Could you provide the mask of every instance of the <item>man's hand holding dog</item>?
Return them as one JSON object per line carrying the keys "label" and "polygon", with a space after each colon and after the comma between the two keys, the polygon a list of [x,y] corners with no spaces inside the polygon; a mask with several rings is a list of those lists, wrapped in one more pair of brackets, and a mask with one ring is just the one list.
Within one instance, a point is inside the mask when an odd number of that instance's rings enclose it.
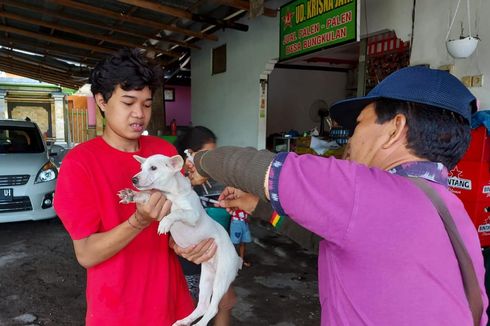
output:
{"label": "man's hand holding dog", "polygon": [[186,159],[185,164],[185,169],[187,173],[187,175],[193,186],[200,185],[204,184],[208,179],[202,176],[198,173],[196,168],[192,161],[188,159]]}
{"label": "man's hand holding dog", "polygon": [[204,240],[195,245],[185,248],[179,247],[171,237],[169,241],[169,246],[174,249],[175,253],[180,256],[196,264],[200,264],[211,259],[215,255],[217,248],[216,244],[212,238]]}
{"label": "man's hand holding dog", "polygon": [[159,191],[152,191],[150,196],[148,200],[144,203],[136,203],[137,210],[134,215],[141,227],[146,227],[154,221],[159,221],[167,215],[169,214],[171,207],[172,203],[166,198],[164,194]]}
{"label": "man's hand holding dog", "polygon": [[195,167],[193,158],[197,152],[194,152],[190,150],[185,154],[189,155],[188,156],[185,160],[184,167],[186,174],[191,182],[192,186],[201,185],[205,183],[208,179],[208,178],[201,176],[197,171],[196,167]]}

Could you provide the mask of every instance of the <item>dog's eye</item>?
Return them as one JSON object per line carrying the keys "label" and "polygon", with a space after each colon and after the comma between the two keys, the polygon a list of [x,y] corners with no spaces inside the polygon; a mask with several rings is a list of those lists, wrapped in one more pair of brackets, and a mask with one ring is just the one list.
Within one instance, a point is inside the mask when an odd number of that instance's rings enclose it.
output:
{"label": "dog's eye", "polygon": [[151,165],[150,170],[154,171],[158,169],[157,168],[156,166],[152,166]]}

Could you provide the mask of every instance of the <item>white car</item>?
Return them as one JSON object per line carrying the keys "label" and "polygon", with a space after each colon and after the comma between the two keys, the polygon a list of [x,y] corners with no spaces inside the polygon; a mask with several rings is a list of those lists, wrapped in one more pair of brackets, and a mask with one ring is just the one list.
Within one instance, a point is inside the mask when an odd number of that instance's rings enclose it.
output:
{"label": "white car", "polygon": [[53,206],[54,191],[59,169],[50,159],[47,147],[40,130],[34,122],[19,120],[0,120],[0,222],[12,222],[28,220],[38,220],[52,218],[56,216]]}

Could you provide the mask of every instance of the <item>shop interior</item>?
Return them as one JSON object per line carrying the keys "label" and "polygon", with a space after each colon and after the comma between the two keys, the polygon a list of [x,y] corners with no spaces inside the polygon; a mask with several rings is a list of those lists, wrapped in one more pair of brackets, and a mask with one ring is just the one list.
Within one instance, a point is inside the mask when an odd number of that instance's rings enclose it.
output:
{"label": "shop interior", "polygon": [[267,108],[266,147],[273,151],[293,151],[300,154],[309,153],[320,155],[341,157],[349,136],[349,132],[330,118],[329,109],[334,102],[346,98],[365,94],[387,75],[396,70],[409,65],[410,44],[399,39],[393,31],[380,31],[362,39],[361,41],[319,51],[277,63],[269,76],[267,95]]}

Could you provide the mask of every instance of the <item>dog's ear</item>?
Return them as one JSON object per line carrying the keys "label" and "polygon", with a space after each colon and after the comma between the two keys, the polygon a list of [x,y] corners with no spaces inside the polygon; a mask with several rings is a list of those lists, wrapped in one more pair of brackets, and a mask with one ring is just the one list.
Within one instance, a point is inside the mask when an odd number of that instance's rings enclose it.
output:
{"label": "dog's ear", "polygon": [[179,155],[175,155],[175,156],[170,157],[170,163],[175,172],[178,171],[179,171],[182,169],[184,162],[183,158]]}
{"label": "dog's ear", "polygon": [[137,155],[133,155],[134,159],[136,160],[141,164],[143,164],[146,160],[147,159]]}

